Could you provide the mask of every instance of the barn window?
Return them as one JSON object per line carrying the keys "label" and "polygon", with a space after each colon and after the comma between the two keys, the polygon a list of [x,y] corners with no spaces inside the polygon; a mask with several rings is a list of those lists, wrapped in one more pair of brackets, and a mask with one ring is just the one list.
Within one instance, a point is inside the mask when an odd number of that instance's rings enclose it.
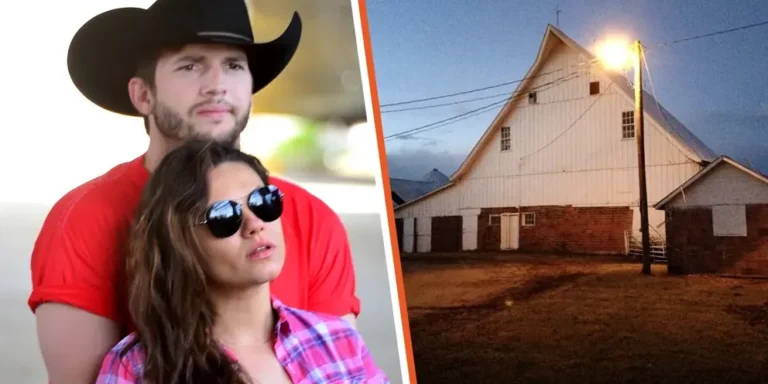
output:
{"label": "barn window", "polygon": [[536,104],[537,102],[537,92],[533,91],[535,92],[531,92],[528,94],[528,98],[529,104]]}
{"label": "barn window", "polygon": [[743,237],[747,236],[746,210],[744,205],[726,205],[722,206],[712,206],[713,235],[717,237]]}
{"label": "barn window", "polygon": [[535,213],[530,212],[528,213],[524,213],[523,216],[523,225],[526,226],[534,226],[535,224]]}
{"label": "barn window", "polygon": [[589,94],[592,95],[596,95],[600,93],[600,85],[599,81],[594,81],[596,82],[590,82],[589,87]]}
{"label": "barn window", "polygon": [[497,214],[493,215],[490,215],[489,218],[489,224],[492,226],[496,226],[500,225],[501,221],[501,216]]}
{"label": "barn window", "polygon": [[634,111],[623,111],[622,114],[622,139],[631,139],[635,137],[635,130],[634,123],[635,125],[634,116]]}
{"label": "barn window", "polygon": [[500,145],[501,151],[509,151],[511,148],[511,140],[510,127],[506,126],[501,128],[501,138]]}

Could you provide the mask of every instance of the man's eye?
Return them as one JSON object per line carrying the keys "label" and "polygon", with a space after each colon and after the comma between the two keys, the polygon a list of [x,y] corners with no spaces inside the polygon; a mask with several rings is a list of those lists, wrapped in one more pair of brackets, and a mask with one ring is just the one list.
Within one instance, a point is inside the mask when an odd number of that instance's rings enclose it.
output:
{"label": "man's eye", "polygon": [[244,66],[238,63],[230,63],[230,69],[239,70],[244,69]]}
{"label": "man's eye", "polygon": [[195,69],[195,64],[190,64],[180,67],[179,70],[181,70],[190,71]]}

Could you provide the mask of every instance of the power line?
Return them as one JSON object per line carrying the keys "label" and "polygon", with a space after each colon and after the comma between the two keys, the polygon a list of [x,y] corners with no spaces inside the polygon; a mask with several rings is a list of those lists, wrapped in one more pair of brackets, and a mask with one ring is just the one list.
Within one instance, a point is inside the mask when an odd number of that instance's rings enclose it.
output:
{"label": "power line", "polygon": [[424,128],[418,132],[414,132],[410,133],[400,136],[396,136],[384,140],[387,141],[407,137],[443,127],[452,124],[489,112],[496,110],[504,106],[498,105],[494,105],[499,103],[495,103],[493,104],[484,106],[481,109],[476,110],[472,111],[472,113],[455,119],[456,120],[447,121],[437,125]]}
{"label": "power line", "polygon": [[[661,106],[658,100],[654,84],[652,80],[652,76],[646,59],[644,50],[641,50],[641,57],[646,70],[651,88],[652,95],[658,110],[667,125],[669,131],[673,131],[674,129],[672,125],[668,119],[664,109]],[[668,136],[662,133],[661,135],[666,139],[669,144],[672,144]],[[682,152],[685,157],[689,160],[695,163],[697,162],[692,159],[686,154]],[[670,162],[668,157],[666,161]],[[653,123],[652,126],[657,127]]]}
{"label": "power line", "polygon": [[467,103],[500,97],[502,96],[509,97],[510,92],[506,92],[487,96],[468,99],[460,100],[459,101],[442,103],[429,105],[425,106],[405,108],[386,111],[381,111],[381,113],[394,113],[407,111],[428,109],[461,104]]}
{"label": "power line", "polygon": [[[397,138],[416,133],[420,133],[424,131],[429,130],[439,124],[449,122],[468,115],[474,113],[499,105],[503,103],[508,103],[514,100],[522,94],[537,90],[545,86],[554,84],[559,81],[564,79],[577,73],[578,72],[573,72],[570,74],[559,78],[547,83],[542,84],[536,87],[527,89],[523,91],[519,91],[514,93],[507,98],[503,100],[488,104],[479,108],[457,115],[425,125],[403,131],[385,137],[385,141],[388,141]],[[569,81],[574,79],[572,77]]]}
{"label": "power line", "polygon": [[381,111],[382,114],[387,113],[392,113],[403,112],[407,111],[428,109],[461,104],[484,100],[504,96],[509,98],[510,92],[505,92],[492,95],[456,101],[429,105],[425,106],[405,108],[385,111]]}
{"label": "power line", "polygon": [[583,111],[581,115],[574,120],[569,126],[553,139],[549,142],[535,151],[534,151],[519,158],[522,159],[532,156],[540,152],[545,149],[558,140],[566,133],[571,129],[585,116],[607,91],[613,84],[613,80],[610,80],[609,84],[603,89],[595,100]]}
{"label": "power line", "polygon": [[757,23],[751,24],[729,29],[723,30],[718,31],[706,34],[694,36],[686,38],[665,42],[659,43],[654,46],[656,48],[688,41],[729,33],[747,29],[761,26],[768,25],[768,21],[765,21]]}
{"label": "power line", "polygon": [[547,83],[522,91],[515,92],[503,100],[492,103],[486,105],[461,114],[457,115],[431,123],[396,133],[389,136],[385,137],[385,141],[423,131],[440,124],[452,121],[465,116],[511,101],[522,94],[537,90],[546,86],[554,83],[567,77],[567,75]]}
{"label": "power line", "polygon": [[562,83],[573,80],[581,76],[580,74],[565,80],[569,76],[573,76],[576,72],[570,74],[547,83],[542,84],[536,87],[515,93],[504,100],[498,101],[459,115],[454,116],[446,119],[385,137],[385,141],[406,137],[443,127],[488,112],[502,108],[514,101],[517,101],[527,93],[534,91],[543,91],[554,87]]}
{"label": "power line", "polygon": [[[450,94],[436,96],[393,103],[381,104],[380,107],[384,107],[401,105],[434,100],[456,96],[477,92],[500,87],[515,84],[524,81],[528,78],[522,78],[517,80],[501,83],[493,85]],[[564,70],[563,68],[549,72],[538,74],[534,76],[528,77],[529,78],[533,78],[542,76],[558,72]]]}
{"label": "power line", "polygon": [[[404,101],[381,104],[380,108],[409,104],[446,98],[468,94],[501,87],[518,83],[530,79],[558,72],[568,68],[562,68],[560,69],[531,76],[512,81],[505,82],[492,85],[454,93]],[[700,35],[660,43],[656,44],[652,47],[644,47],[647,49],[651,49],[714,36],[753,28],[768,25],[768,21],[765,21]],[[432,106],[417,107],[410,109],[402,109],[386,111],[382,111],[382,113],[398,112],[409,110],[426,109],[446,105],[453,105],[461,102],[440,104]],[[571,66],[578,66],[588,64],[597,61],[597,58],[586,62],[575,64]],[[480,98],[467,100],[467,102],[491,98],[496,96],[488,96]]]}
{"label": "power line", "polygon": [[427,109],[466,103],[483,100],[504,96],[508,96],[511,92],[506,92],[487,96],[450,102],[436,104],[424,106],[397,109],[393,110],[381,111],[382,114],[387,113],[394,113],[407,111]]}
{"label": "power line", "polygon": [[[479,110],[469,115],[461,117],[451,121],[446,122],[420,130],[419,132],[412,133],[404,136],[407,137],[413,135],[440,128],[461,121],[489,112],[501,109],[513,101],[515,101],[524,96],[523,94],[516,94],[514,99],[504,100],[508,102],[500,106],[501,103],[499,102],[488,105],[482,108],[489,108],[484,110]],[[535,91],[543,91],[554,87],[565,82],[579,78],[582,75],[578,75],[567,80],[564,80],[557,84],[553,84],[545,88],[539,88]],[[531,107],[529,106],[521,106],[517,108]],[[547,104],[560,103],[558,102],[553,102]],[[533,90],[533,89],[526,91],[529,92]],[[565,101],[573,100],[572,98]],[[543,105],[538,103],[535,105]]]}
{"label": "power line", "polygon": [[522,82],[526,80],[556,73],[567,69],[571,67],[590,65],[598,59],[594,59],[587,61],[574,64],[568,67],[562,68],[548,72],[541,73],[536,75],[526,77],[512,81],[504,82],[489,86],[453,93],[424,98],[405,101],[391,103],[381,104],[379,108],[415,103],[440,99],[472,93],[497,88]]}

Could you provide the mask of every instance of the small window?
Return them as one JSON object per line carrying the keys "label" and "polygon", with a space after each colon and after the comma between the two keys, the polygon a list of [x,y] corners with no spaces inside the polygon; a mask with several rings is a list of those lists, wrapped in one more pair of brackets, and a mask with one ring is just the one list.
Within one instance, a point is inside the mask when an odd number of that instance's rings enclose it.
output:
{"label": "small window", "polygon": [[595,81],[590,83],[589,88],[590,95],[598,95],[600,92],[600,85],[599,81]]}
{"label": "small window", "polygon": [[725,205],[721,206],[712,206],[713,235],[716,237],[747,237],[747,230],[746,207],[743,205]]}
{"label": "small window", "polygon": [[537,102],[537,92],[531,92],[528,94],[528,98],[529,104],[536,104]]}
{"label": "small window", "polygon": [[535,224],[535,213],[529,212],[531,213],[524,213],[523,216],[523,225],[526,226],[534,226]]}
{"label": "small window", "polygon": [[631,139],[635,137],[635,130],[634,111],[626,111],[622,113],[622,139]]}
{"label": "small window", "polygon": [[489,218],[489,224],[492,226],[496,226],[500,225],[501,221],[501,216],[497,214],[495,215],[490,215]]}
{"label": "small window", "polygon": [[501,140],[500,145],[501,151],[509,151],[511,148],[511,140],[510,127],[506,126],[501,128]]}

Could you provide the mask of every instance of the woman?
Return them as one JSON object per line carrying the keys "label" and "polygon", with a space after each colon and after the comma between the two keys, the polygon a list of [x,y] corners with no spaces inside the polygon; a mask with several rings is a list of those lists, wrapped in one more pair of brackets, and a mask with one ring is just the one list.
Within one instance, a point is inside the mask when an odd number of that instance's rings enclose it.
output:
{"label": "woman", "polygon": [[181,384],[186,383],[388,383],[387,378],[375,365],[361,337],[350,324],[341,318],[290,308],[270,295],[269,284],[280,273],[285,257],[280,219],[282,211],[282,193],[268,182],[268,173],[257,159],[225,145],[197,140],[174,150],[160,164],[146,187],[132,233],[126,267],[129,284],[129,310],[137,331],[119,342],[105,358],[97,383]]}

